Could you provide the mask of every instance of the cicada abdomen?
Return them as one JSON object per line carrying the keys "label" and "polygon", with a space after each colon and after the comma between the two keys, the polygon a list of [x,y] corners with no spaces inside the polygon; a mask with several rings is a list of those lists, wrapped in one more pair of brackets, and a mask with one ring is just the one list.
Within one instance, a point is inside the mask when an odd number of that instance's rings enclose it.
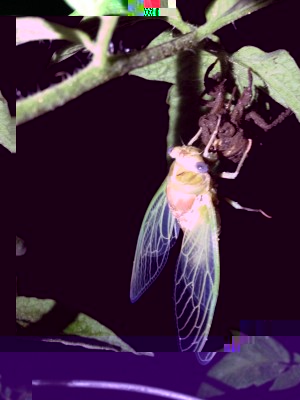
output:
{"label": "cicada abdomen", "polygon": [[144,218],[140,232],[134,260],[130,295],[131,301],[135,302],[157,277],[166,263],[170,249],[174,244],[181,228],[184,234],[181,249],[177,263],[175,277],[175,310],[179,339],[179,344],[181,351],[189,351],[200,352],[205,344],[210,328],[218,294],[219,278],[218,224],[214,205],[215,193],[207,166],[197,148],[192,146],[182,146],[171,149],[169,153],[171,157],[175,159],[168,175],[150,204]]}

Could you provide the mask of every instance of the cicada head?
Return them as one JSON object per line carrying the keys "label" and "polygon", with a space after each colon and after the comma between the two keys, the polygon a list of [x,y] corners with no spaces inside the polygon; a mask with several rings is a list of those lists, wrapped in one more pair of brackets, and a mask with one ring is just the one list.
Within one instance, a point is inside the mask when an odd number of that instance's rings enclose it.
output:
{"label": "cicada head", "polygon": [[169,149],[169,156],[176,160],[177,163],[187,171],[190,171],[196,173],[208,173],[208,167],[200,153],[200,152],[196,147],[190,146],[177,146]]}

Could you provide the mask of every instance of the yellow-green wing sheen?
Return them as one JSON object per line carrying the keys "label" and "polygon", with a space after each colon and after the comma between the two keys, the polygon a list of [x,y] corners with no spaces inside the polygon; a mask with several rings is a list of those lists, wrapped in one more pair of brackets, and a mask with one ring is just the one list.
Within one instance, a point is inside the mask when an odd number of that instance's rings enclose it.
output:
{"label": "yellow-green wing sheen", "polygon": [[215,356],[216,352],[197,352],[196,355],[198,360],[200,364],[205,365],[209,363],[213,358]]}
{"label": "yellow-green wing sheen", "polygon": [[131,280],[130,297],[132,302],[136,302],[158,276],[162,270],[167,261],[170,249],[176,241],[180,229],[178,223],[170,212],[166,196],[166,179],[160,187],[151,202],[146,212],[139,235],[135,255]]}
{"label": "yellow-green wing sheen", "polygon": [[[190,351],[201,352],[207,339],[212,321],[218,294],[219,282],[219,259],[217,219],[214,207],[210,198],[206,195],[202,205],[200,201],[201,212],[197,213],[201,216],[193,229],[185,232],[183,239],[181,251],[177,264],[175,283],[175,310],[179,339],[179,343],[181,351]],[[199,353],[199,361],[202,359]]]}

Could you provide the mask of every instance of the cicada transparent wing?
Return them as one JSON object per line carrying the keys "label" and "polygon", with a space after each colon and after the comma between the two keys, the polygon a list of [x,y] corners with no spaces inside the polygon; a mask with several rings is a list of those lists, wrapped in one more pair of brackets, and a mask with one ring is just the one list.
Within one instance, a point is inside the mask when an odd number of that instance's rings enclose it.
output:
{"label": "cicada transparent wing", "polygon": [[137,301],[140,297],[159,275],[167,261],[170,249],[176,241],[180,229],[178,223],[170,212],[166,196],[166,189],[167,181],[165,180],[160,187],[151,202],[145,214],[139,235],[136,249],[131,280],[130,297],[132,302]]}
{"label": "cicada transparent wing", "polygon": [[198,360],[200,364],[205,365],[209,363],[213,358],[215,356],[216,352],[197,352],[196,355]]}
{"label": "cicada transparent wing", "polygon": [[200,196],[193,211],[193,217],[198,219],[191,230],[186,230],[184,234],[181,251],[177,263],[175,285],[175,308],[180,347],[182,351],[190,351],[201,352],[207,339],[210,329],[217,300],[219,284],[219,267],[218,230],[216,213],[210,195]]}

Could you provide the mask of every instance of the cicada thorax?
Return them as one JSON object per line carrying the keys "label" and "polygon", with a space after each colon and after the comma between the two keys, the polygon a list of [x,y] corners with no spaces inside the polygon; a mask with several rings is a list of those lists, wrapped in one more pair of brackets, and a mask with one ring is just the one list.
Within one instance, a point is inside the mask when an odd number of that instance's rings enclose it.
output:
{"label": "cicada thorax", "polygon": [[175,160],[171,166],[168,177],[167,188],[167,197],[169,206],[172,213],[181,227],[183,231],[196,229],[197,224],[201,224],[203,220],[207,221],[208,217],[207,212],[208,208],[212,206],[215,201],[215,192],[212,180],[208,172],[208,168],[198,149],[192,146],[174,147],[169,154]]}

